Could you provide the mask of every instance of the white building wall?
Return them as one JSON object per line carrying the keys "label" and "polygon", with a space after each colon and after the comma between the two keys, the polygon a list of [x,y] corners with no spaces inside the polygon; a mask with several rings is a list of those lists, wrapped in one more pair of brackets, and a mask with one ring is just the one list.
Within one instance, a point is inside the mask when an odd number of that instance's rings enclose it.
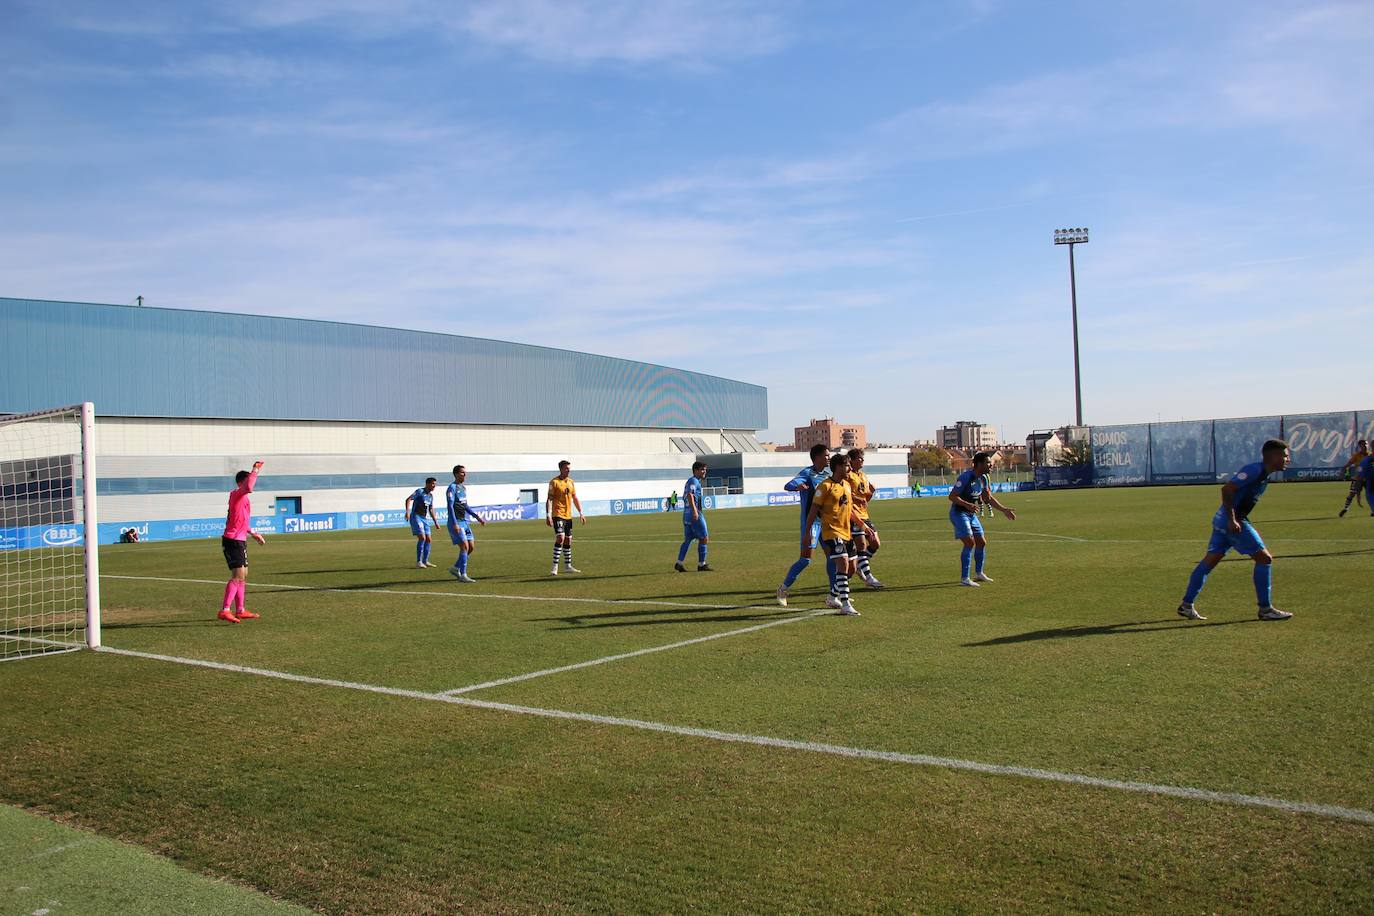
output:
{"label": "white building wall", "polygon": [[[254,514],[274,514],[277,496],[301,497],[301,511],[311,513],[403,508],[405,498],[429,476],[437,477],[436,503],[442,506],[443,490],[452,480],[451,466],[461,462],[479,482],[482,472],[520,474],[520,482],[494,484],[468,483],[469,502],[474,505],[516,504],[522,489],[537,489],[540,504],[545,499],[548,480],[558,474],[558,460],[570,460],[580,500],[657,497],[681,490],[696,456],[683,453],[630,455],[558,453],[543,454],[495,454],[456,459],[448,455],[425,454],[361,455],[276,455],[268,453],[203,456],[103,455],[97,467],[101,479],[219,477],[224,481],[221,490],[171,493],[106,493],[101,496],[101,516],[106,521],[200,518],[214,517],[225,512],[235,473],[258,459],[265,461],[261,484],[252,497]],[[273,477],[289,475],[396,474],[410,474],[413,481],[397,487],[318,489],[272,488]],[[624,479],[597,481],[578,480],[579,472],[623,473]],[[640,480],[644,471],[662,472]]]}
{"label": "white building wall", "polygon": [[[785,483],[791,480],[800,469],[811,464],[807,452],[778,452],[774,453],[747,453],[742,456],[744,472],[744,493],[760,493],[781,491]],[[908,487],[907,462],[907,451],[903,449],[864,449],[865,471],[875,487]],[[879,472],[874,469],[899,465],[903,469],[899,472]]]}
{"label": "white building wall", "polygon": [[[405,423],[207,419],[154,419],[100,416],[97,429],[97,453],[102,456],[198,455],[218,457],[230,452],[257,455],[394,455],[414,444],[422,444],[426,452],[465,455],[552,454],[587,454],[646,455],[676,452],[669,437],[696,437],[702,439],[710,451],[730,451],[720,429],[642,429],[603,427],[547,427]],[[725,430],[753,435],[754,430]]]}

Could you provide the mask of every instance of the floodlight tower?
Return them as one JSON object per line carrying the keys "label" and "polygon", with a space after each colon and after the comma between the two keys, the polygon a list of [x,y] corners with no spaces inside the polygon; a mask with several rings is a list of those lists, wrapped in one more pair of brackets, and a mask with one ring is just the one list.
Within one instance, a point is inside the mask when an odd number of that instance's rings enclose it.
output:
{"label": "floodlight tower", "polygon": [[1054,231],[1054,245],[1069,245],[1069,251],[1073,336],[1076,413],[1076,426],[1083,427],[1081,392],[1077,310],[1076,301],[1076,285],[1074,265],[1074,244],[1088,243],[1088,228],[1058,229]]}

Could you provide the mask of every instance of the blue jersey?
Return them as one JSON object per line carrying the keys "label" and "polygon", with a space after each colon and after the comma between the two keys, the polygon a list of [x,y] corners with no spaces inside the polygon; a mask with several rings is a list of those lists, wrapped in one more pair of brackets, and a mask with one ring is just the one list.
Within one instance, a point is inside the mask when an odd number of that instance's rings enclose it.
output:
{"label": "blue jersey", "polygon": [[[808,466],[797,473],[795,477],[783,486],[785,490],[800,493],[801,519],[803,524],[809,514],[813,498],[821,482],[830,478],[830,472],[828,468],[817,472],[812,467]],[[807,485],[803,490],[802,484]]]}
{"label": "blue jersey", "polygon": [[[1258,462],[1244,466],[1227,482],[1237,487],[1232,499],[1232,504],[1237,520],[1243,520],[1247,518],[1267,488],[1267,479],[1269,475],[1262,463]],[[1224,527],[1227,522],[1224,504],[1218,511],[1214,519],[1214,527]]]}
{"label": "blue jersey", "polygon": [[422,517],[427,517],[432,507],[433,498],[432,493],[426,492],[423,488],[419,488],[410,495],[410,500],[413,500],[412,511]]}
{"label": "blue jersey", "polygon": [[[958,497],[976,505],[984,491],[986,478],[970,469],[961,473],[952,488],[952,493]],[[971,511],[951,501],[950,516],[962,514],[972,514]]]}
{"label": "blue jersey", "polygon": [[694,497],[698,513],[704,517],[705,508],[701,481],[694,475],[685,482],[682,500],[684,520],[690,522],[693,518],[693,511],[691,505],[688,501],[688,497]]}
{"label": "blue jersey", "polygon": [[470,512],[470,508],[467,503],[466,486],[455,483],[448,485],[446,496],[449,524],[450,528],[460,522],[465,521]]}
{"label": "blue jersey", "polygon": [[1374,485],[1374,453],[1363,459],[1357,466],[1356,474],[1364,480],[1366,484]]}

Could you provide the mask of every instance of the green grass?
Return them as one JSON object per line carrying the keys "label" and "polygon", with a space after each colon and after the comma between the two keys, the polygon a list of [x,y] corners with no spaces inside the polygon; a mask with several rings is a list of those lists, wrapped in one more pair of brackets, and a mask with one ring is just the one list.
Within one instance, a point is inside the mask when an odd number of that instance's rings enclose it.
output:
{"label": "green grass", "polygon": [[[0,798],[156,851],[191,869],[327,912],[574,910],[885,911],[939,910],[1314,911],[1374,909],[1374,826],[1319,816],[662,733],[86,652],[0,666]],[[989,523],[989,586],[956,588],[957,554],[941,500],[881,502],[874,513],[886,543],[874,563],[888,590],[855,592],[862,618],[820,617],[473,692],[472,699],[867,749],[920,754],[1374,810],[1374,739],[1364,717],[1374,703],[1369,592],[1374,523],[1366,514],[1336,520],[1343,485],[1273,486],[1255,520],[1277,558],[1275,602],[1297,615],[1286,624],[1256,621],[1248,559],[1222,563],[1199,602],[1208,622],[1186,623],[1172,611],[1207,538],[1215,487],[1013,494],[1021,520]],[[771,594],[795,554],[795,510],[722,511],[711,516],[713,574],[671,573],[680,529],[674,516],[597,518],[576,532],[578,576],[547,577],[551,532],[541,522],[480,527],[470,587],[413,566],[412,540],[400,530],[279,537],[253,549],[249,602],[264,618],[235,627],[214,622],[224,571],[213,541],[103,548],[105,643],[114,647],[430,693],[794,617],[823,598],[820,563],[804,573],[789,609],[775,607]],[[451,561],[451,547],[436,545],[435,562]]]}
{"label": "green grass", "polygon": [[204,913],[219,916],[302,913],[307,911],[230,884],[184,871],[168,860],[148,852],[0,804],[0,898],[7,912],[80,912],[166,914]]}

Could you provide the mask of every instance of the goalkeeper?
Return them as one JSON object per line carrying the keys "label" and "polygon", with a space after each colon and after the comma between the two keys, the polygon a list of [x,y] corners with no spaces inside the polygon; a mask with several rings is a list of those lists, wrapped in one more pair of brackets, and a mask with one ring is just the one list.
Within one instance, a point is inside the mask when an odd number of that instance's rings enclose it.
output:
{"label": "goalkeeper", "polygon": [[260,615],[246,609],[244,605],[248,567],[246,540],[249,535],[260,544],[265,544],[265,539],[251,529],[251,503],[249,497],[256,483],[258,474],[264,463],[257,460],[250,471],[240,470],[235,477],[237,487],[229,493],[226,525],[222,537],[223,553],[230,571],[230,577],[225,589],[223,605],[217,619],[239,624],[243,619],[257,619]]}

